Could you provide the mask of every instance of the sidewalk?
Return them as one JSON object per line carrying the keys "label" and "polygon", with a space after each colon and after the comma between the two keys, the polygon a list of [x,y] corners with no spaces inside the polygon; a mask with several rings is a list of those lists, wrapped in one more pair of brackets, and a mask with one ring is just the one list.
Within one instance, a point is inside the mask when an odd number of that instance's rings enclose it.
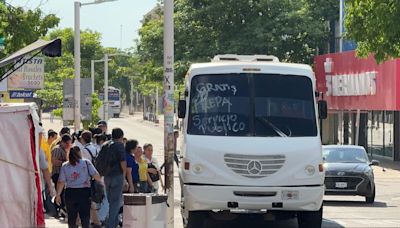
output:
{"label": "sidewalk", "polygon": [[378,159],[374,158],[380,162],[380,165],[379,166],[383,168],[395,170],[400,171],[400,161],[394,161],[383,159]]}

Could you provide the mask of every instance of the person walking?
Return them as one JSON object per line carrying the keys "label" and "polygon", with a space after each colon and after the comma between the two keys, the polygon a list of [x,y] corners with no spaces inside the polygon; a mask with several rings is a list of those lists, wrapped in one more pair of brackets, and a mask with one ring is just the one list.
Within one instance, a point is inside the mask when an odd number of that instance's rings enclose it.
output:
{"label": "person walking", "polygon": [[[96,156],[97,158],[98,152],[96,148],[92,143],[92,133],[86,130],[81,133],[79,140],[81,145],[82,145],[83,149],[81,153],[83,158],[92,162],[92,165],[95,161]],[[101,227],[101,222],[98,215],[98,211],[100,207],[101,206],[94,202],[91,203],[90,216],[91,220],[93,224],[91,225],[94,227]]]}
{"label": "person walking", "polygon": [[153,145],[148,143],[143,146],[144,150],[145,159],[146,159],[148,166],[148,173],[153,185],[153,187],[151,190],[151,192],[156,193],[158,193],[159,187],[158,181],[159,182],[160,181],[163,190],[165,188],[162,180],[158,162],[156,158],[154,157],[153,156]]}
{"label": "person walking", "polygon": [[[106,226],[108,228],[113,228],[117,227],[119,223],[118,218],[119,211],[122,204],[122,195],[124,182],[124,178],[126,174],[127,165],[126,162],[125,149],[123,144],[123,140],[124,134],[121,128],[114,128],[111,133],[112,138],[111,142],[105,144],[103,147],[108,146],[110,151],[106,151],[111,154],[109,168],[110,166],[110,171],[104,175],[104,180],[106,189],[107,197],[109,204],[109,213],[108,220]],[[101,150],[99,156],[102,152]]]}
{"label": "person walking", "polygon": [[90,212],[91,202],[90,198],[91,194],[91,180],[92,178],[99,182],[102,182],[101,178],[94,166],[89,160],[83,159],[79,147],[76,146],[72,148],[69,154],[69,161],[64,163],[61,168],[57,188],[56,203],[60,205],[61,203],[61,193],[65,186],[65,202],[68,213],[68,228],[74,228],[78,227],[76,223],[78,214],[81,222],[82,228],[89,228],[90,222]]}

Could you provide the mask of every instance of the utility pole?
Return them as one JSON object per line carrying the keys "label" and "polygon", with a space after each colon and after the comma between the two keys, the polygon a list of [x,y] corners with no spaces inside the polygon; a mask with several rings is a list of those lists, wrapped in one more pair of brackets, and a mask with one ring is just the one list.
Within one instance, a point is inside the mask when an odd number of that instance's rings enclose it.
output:
{"label": "utility pole", "polygon": [[130,78],[130,101],[129,114],[132,115],[133,115],[133,92],[134,92],[133,89],[133,80],[134,79]]}
{"label": "utility pole", "polygon": [[104,105],[103,103],[104,111],[104,120],[107,121],[108,121],[108,86],[108,54],[104,54]]}
{"label": "utility pole", "polygon": [[164,153],[165,165],[165,181],[166,191],[168,195],[168,203],[170,206],[167,210],[167,228],[174,228],[174,206],[174,182],[173,157],[175,152],[174,143],[174,130],[173,126],[174,118],[174,23],[173,18],[174,4],[174,0],[164,0],[164,105]]}
{"label": "utility pole", "polygon": [[80,46],[80,11],[81,3],[77,1],[75,2],[74,3],[74,30],[75,34],[74,39],[74,72],[75,76],[74,81],[74,123],[75,131],[79,131],[80,127],[80,77],[81,70],[80,72],[81,65]]}

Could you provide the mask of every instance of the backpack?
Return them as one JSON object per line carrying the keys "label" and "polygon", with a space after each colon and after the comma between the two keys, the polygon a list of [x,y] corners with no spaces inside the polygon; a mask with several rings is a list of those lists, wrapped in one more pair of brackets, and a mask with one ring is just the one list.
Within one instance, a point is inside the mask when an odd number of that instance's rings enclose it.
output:
{"label": "backpack", "polygon": [[115,158],[115,154],[111,149],[111,148],[114,143],[113,141],[107,141],[102,147],[100,151],[94,161],[94,166],[101,176],[105,176],[110,173],[114,165]]}

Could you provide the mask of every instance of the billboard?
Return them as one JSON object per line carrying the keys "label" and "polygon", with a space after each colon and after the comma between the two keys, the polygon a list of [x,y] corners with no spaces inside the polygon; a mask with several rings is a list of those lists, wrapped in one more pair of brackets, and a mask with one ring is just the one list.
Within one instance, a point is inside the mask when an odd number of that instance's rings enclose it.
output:
{"label": "billboard", "polygon": [[[65,79],[63,85],[63,120],[74,120],[74,109],[75,105],[74,96],[74,79]],[[91,83],[91,78],[81,78],[81,99],[80,106],[81,116],[81,120],[92,120],[91,110],[92,112]]]}
{"label": "billboard", "polygon": [[44,57],[35,57],[28,61],[30,57],[25,57],[16,62],[15,69],[22,65],[23,62],[27,61],[23,66],[11,74],[7,79],[8,83],[8,89],[40,89],[44,88]]}

